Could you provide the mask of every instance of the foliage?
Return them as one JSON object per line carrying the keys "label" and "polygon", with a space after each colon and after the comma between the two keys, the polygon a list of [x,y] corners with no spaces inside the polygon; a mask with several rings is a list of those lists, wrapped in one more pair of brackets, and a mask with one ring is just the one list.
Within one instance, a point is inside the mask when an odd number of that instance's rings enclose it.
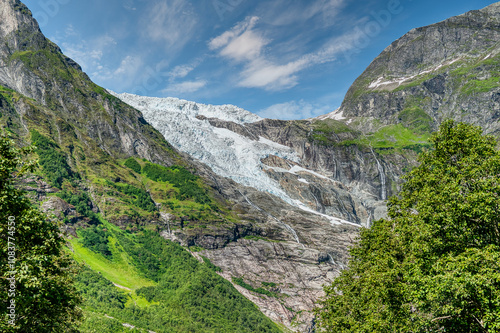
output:
{"label": "foliage", "polygon": [[141,169],[142,169],[141,165],[134,159],[136,158],[130,157],[125,161],[124,165],[131,169],[137,173],[141,173]]}
{"label": "foliage", "polygon": [[434,149],[419,155],[420,165],[405,176],[406,180],[399,198],[391,198],[388,205],[389,220],[383,219],[375,222],[372,228],[363,230],[357,245],[350,250],[351,260],[348,268],[329,286],[325,288],[326,295],[316,312],[320,319],[320,326],[331,332],[496,332],[500,329],[500,197],[500,153],[495,149],[496,143],[493,137],[483,136],[480,128],[447,120],[431,138]]}
{"label": "foliage", "polygon": [[219,267],[214,265],[207,257],[200,255],[202,259],[209,269],[210,269],[215,272],[222,272],[222,269]]}
{"label": "foliage", "polygon": [[[29,161],[23,161],[24,157],[33,150],[27,148],[15,149],[13,142],[1,135],[0,140],[0,285],[0,313],[0,332],[63,332],[75,326],[80,314],[77,306],[80,302],[72,280],[72,260],[62,254],[64,239],[60,236],[58,227],[41,213],[24,197],[22,192],[14,187],[13,181],[29,171],[33,171],[35,164]],[[11,304],[11,300],[15,300],[15,326],[10,325],[7,306]],[[15,262],[9,262],[7,258],[15,252]],[[6,279],[15,277],[15,288],[11,288],[11,281]]]}
{"label": "foliage", "polygon": [[277,295],[276,293],[268,291],[262,287],[255,288],[249,284],[245,282],[243,278],[242,277],[234,278],[233,276],[232,280],[234,283],[250,291],[261,294],[266,295],[270,297],[276,297]]}
{"label": "foliage", "polygon": [[179,166],[172,166],[168,168],[156,164],[148,163],[144,166],[143,171],[150,180],[157,181],[167,182],[179,189],[179,194],[178,199],[181,200],[191,199],[200,204],[210,204],[211,200],[208,196],[205,189],[204,189],[198,184],[199,178],[183,167]]}
{"label": "foliage", "polygon": [[124,184],[114,183],[108,181],[106,185],[112,186],[120,192],[134,199],[128,201],[130,203],[146,211],[151,212],[156,211],[156,206],[154,202],[153,202],[149,193],[144,190],[128,184]]}
{"label": "foliage", "polygon": [[105,228],[101,225],[97,226],[92,226],[85,229],[81,229],[79,232],[83,246],[84,246],[93,251],[100,253],[105,256],[110,257],[112,253],[111,252],[108,245],[108,234]]}
{"label": "foliage", "polygon": [[92,332],[88,327],[92,327],[99,332],[100,324],[106,332],[121,332],[119,326],[97,315],[105,314],[122,323],[128,323],[141,329],[159,332],[228,332],[280,332],[276,326],[258,310],[256,306],[236,291],[232,285],[214,272],[205,264],[199,262],[180,246],[164,239],[156,232],[144,230],[132,236],[116,229],[108,229],[112,236],[118,240],[120,251],[125,251],[135,266],[146,276],[157,282],[154,286],[147,286],[134,290],[138,297],[145,299],[145,305],[140,305],[136,302],[124,301],[123,293],[115,288],[112,283],[104,278],[104,274],[83,270],[78,278],[78,287],[85,297],[85,313],[90,314],[82,327],[82,332]]}
{"label": "foliage", "polygon": [[471,95],[477,93],[485,93],[490,91],[496,88],[500,87],[500,77],[496,76],[498,77],[493,77],[483,80],[472,80],[468,82],[467,83],[462,89],[466,95]]}
{"label": "foliage", "polygon": [[404,126],[413,130],[417,133],[420,134],[430,133],[431,129],[432,119],[421,107],[417,106],[412,106],[406,108],[399,113],[398,117]]}
{"label": "foliage", "polygon": [[92,212],[92,202],[90,198],[86,192],[80,191],[71,192],[68,190],[64,190],[57,193],[57,196],[64,200],[71,205],[75,206],[75,210],[82,215],[87,217],[90,219],[90,223],[94,224],[98,224],[99,220],[96,213]]}
{"label": "foliage", "polygon": [[350,127],[339,121],[331,119],[324,120],[317,120],[311,124],[311,131],[308,135],[308,139],[322,145],[335,145],[338,140],[337,134],[344,133],[352,133],[354,132]]}
{"label": "foliage", "polygon": [[73,172],[68,164],[66,155],[61,152],[59,146],[54,142],[42,135],[38,131],[34,130],[31,133],[31,137],[32,143],[36,145],[35,151],[39,156],[39,162],[49,182],[60,189],[64,179],[79,178],[78,174],[74,173]]}
{"label": "foliage", "polygon": [[106,279],[100,274],[87,267],[82,265],[78,273],[75,278],[75,285],[84,298],[85,306],[92,307],[99,307],[101,303],[110,308],[114,308],[123,309],[127,300],[127,296],[116,288],[113,283]]}
{"label": "foliage", "polygon": [[358,138],[354,140],[346,140],[341,143],[344,145],[355,145],[353,144],[369,147],[371,147],[376,150],[411,149],[415,147],[426,147],[430,136],[429,134],[420,134],[411,129],[405,127],[401,124],[397,124],[395,125],[390,125],[382,127],[375,132]]}
{"label": "foliage", "polygon": [[145,333],[149,331],[144,330],[140,330],[136,328],[132,328],[124,326],[121,322],[109,316],[96,314],[92,312],[85,312],[85,320],[83,324],[78,328],[81,333],[130,333],[143,332]]}

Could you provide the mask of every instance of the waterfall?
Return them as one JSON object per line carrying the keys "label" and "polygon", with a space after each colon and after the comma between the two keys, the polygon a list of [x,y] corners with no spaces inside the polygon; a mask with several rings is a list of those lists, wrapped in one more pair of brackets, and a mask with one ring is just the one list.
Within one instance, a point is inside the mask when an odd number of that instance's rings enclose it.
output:
{"label": "waterfall", "polygon": [[386,200],[387,199],[386,180],[386,176],[384,172],[383,168],[381,164],[377,158],[372,148],[370,148],[373,155],[376,161],[379,174],[380,178],[381,186],[381,198],[382,200]]}
{"label": "waterfall", "polygon": [[263,212],[276,221],[280,224],[288,231],[289,231],[292,236],[297,243],[302,245],[303,246],[305,245],[301,244],[298,236],[295,230],[289,225],[281,221],[275,217],[271,214],[262,209],[249,200],[247,196],[245,196],[239,189],[238,191],[245,199],[251,206]]}

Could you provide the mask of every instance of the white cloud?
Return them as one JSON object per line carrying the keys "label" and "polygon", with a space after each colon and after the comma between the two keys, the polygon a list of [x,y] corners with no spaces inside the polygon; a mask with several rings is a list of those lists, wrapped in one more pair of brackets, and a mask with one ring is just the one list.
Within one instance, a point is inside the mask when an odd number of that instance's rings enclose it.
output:
{"label": "white cloud", "polygon": [[268,41],[251,30],[247,30],[235,38],[229,43],[220,51],[220,55],[226,57],[231,58],[237,61],[252,60],[257,58],[260,56],[262,49],[268,42]]}
{"label": "white cloud", "polygon": [[189,64],[179,65],[173,68],[169,73],[170,80],[180,79],[184,78],[196,68],[198,64],[194,64]]}
{"label": "white cloud", "polygon": [[270,41],[265,38],[258,33],[252,30],[260,19],[257,17],[249,17],[221,35],[212,39],[209,43],[209,48],[212,50],[219,50],[219,54],[222,56],[239,62],[244,61],[250,61],[258,58],[261,54],[263,47],[267,45]]}
{"label": "white cloud", "polygon": [[194,81],[186,81],[178,83],[172,84],[167,88],[162,91],[164,93],[175,94],[179,94],[192,93],[197,91],[206,86],[207,82],[208,81],[202,80],[196,80]]}
{"label": "white cloud", "polygon": [[[336,60],[339,54],[346,52],[355,47],[355,42],[359,37],[356,31],[332,39],[326,43],[317,51],[305,54],[300,54],[300,44],[293,48],[297,54],[287,54],[287,60],[280,63],[277,56],[273,58],[263,52],[264,47],[270,44],[270,40],[264,37],[262,32],[257,29],[258,17],[251,17],[239,23],[234,27],[209,41],[208,45],[211,50],[217,51],[219,56],[241,63],[243,67],[239,75],[238,86],[249,88],[259,88],[272,91],[285,90],[295,86],[299,83],[299,72],[312,66]],[[326,6],[338,6],[342,0],[316,2],[317,6],[310,10],[315,13]],[[306,15],[314,15],[310,13]]]}
{"label": "white cloud", "polygon": [[135,76],[135,75],[142,66],[142,62],[139,58],[132,56],[129,55],[124,58],[121,62],[119,67],[112,73],[115,75],[120,75]]}
{"label": "white cloud", "polygon": [[307,60],[302,59],[282,65],[278,65],[263,59],[259,59],[250,63],[242,73],[242,79],[239,83],[239,86],[251,88],[264,88],[268,90],[275,90],[288,89],[298,84],[298,78],[295,74],[307,66]]}
{"label": "white cloud", "polygon": [[253,28],[259,19],[260,18],[253,16],[255,17],[250,17],[243,21],[239,23],[234,27],[232,29],[225,32],[221,35],[212,39],[209,43],[210,49],[217,49],[222,47],[228,44],[231,40],[240,35],[245,31]]}
{"label": "white cloud", "polygon": [[330,106],[323,106],[312,104],[301,100],[299,101],[293,101],[282,103],[276,104],[269,107],[258,112],[259,115],[263,117],[273,119],[292,120],[312,118],[321,115],[325,114],[333,110]]}
{"label": "white cloud", "polygon": [[91,75],[95,80],[101,81],[108,81],[112,80],[115,84],[114,89],[119,90],[125,88],[129,82],[137,81],[137,77],[141,74],[140,70],[144,65],[143,61],[138,57],[129,55],[124,57],[119,64],[117,68],[110,68],[106,66],[100,65],[96,65]]}

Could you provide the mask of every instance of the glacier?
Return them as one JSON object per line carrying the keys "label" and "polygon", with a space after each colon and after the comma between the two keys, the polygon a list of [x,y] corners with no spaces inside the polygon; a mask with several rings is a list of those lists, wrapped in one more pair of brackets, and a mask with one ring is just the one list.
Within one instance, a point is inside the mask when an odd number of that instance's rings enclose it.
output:
{"label": "glacier", "polygon": [[299,158],[293,149],[261,137],[256,141],[240,135],[227,129],[212,126],[207,119],[200,119],[196,116],[203,116],[207,118],[215,118],[240,124],[256,122],[264,119],[257,115],[238,107],[231,105],[224,105],[218,106],[201,104],[171,97],[166,98],[146,97],[125,93],[119,94],[109,91],[113,95],[142,112],[145,119],[163,135],[168,142],[181,151],[190,155],[207,165],[218,175],[232,179],[240,184],[268,192],[279,197],[288,203],[294,205],[294,201],[283,191],[277,182],[269,178],[263,170],[265,167],[260,160],[271,155],[275,155],[288,160],[299,162]]}
{"label": "glacier", "polygon": [[[256,141],[224,128],[219,128],[210,124],[208,118],[216,118],[224,121],[228,121],[241,125],[261,121],[263,118],[248,111],[233,105],[208,105],[170,97],[164,98],[142,96],[126,93],[119,94],[108,90],[110,94],[142,112],[145,120],[158,130],[170,144],[179,150],[188,154],[208,166],[218,175],[229,178],[240,184],[273,194],[289,204],[307,212],[326,218],[333,224],[345,223],[358,226],[357,224],[335,217],[319,213],[297,199],[293,199],[283,190],[278,182],[272,179],[266,174],[265,170],[274,169],[264,164],[261,160],[272,155],[300,164],[300,159],[295,151],[291,148],[261,137]],[[330,179],[313,171],[295,165],[289,170],[279,170],[296,175],[299,181],[305,183],[309,182],[299,176],[298,172],[307,172],[319,178]],[[294,238],[298,239],[295,233]]]}

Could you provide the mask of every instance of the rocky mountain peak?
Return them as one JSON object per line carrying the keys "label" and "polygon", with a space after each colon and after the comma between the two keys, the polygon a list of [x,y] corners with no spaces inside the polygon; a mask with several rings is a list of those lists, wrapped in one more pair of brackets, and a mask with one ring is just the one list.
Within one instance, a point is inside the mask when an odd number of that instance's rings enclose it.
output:
{"label": "rocky mountain peak", "polygon": [[17,0],[2,0],[0,3],[0,38],[7,36],[11,33],[20,30],[25,27],[27,27],[34,31],[40,30],[37,23],[33,18],[30,11],[24,4]]}
{"label": "rocky mountain peak", "polygon": [[375,119],[384,125],[399,124],[411,129],[418,123],[418,127],[428,132],[434,129],[445,119],[450,118],[461,121],[466,121],[482,126],[491,134],[499,130],[497,123],[499,103],[500,77],[499,69],[500,39],[500,3],[496,3],[480,10],[476,10],[424,27],[414,29],[409,32],[386,48],[369,66],[353,84],[349,90],[339,112],[349,120],[359,119],[352,125],[365,132],[376,131],[376,126],[367,125],[366,121],[373,124],[371,120]]}

